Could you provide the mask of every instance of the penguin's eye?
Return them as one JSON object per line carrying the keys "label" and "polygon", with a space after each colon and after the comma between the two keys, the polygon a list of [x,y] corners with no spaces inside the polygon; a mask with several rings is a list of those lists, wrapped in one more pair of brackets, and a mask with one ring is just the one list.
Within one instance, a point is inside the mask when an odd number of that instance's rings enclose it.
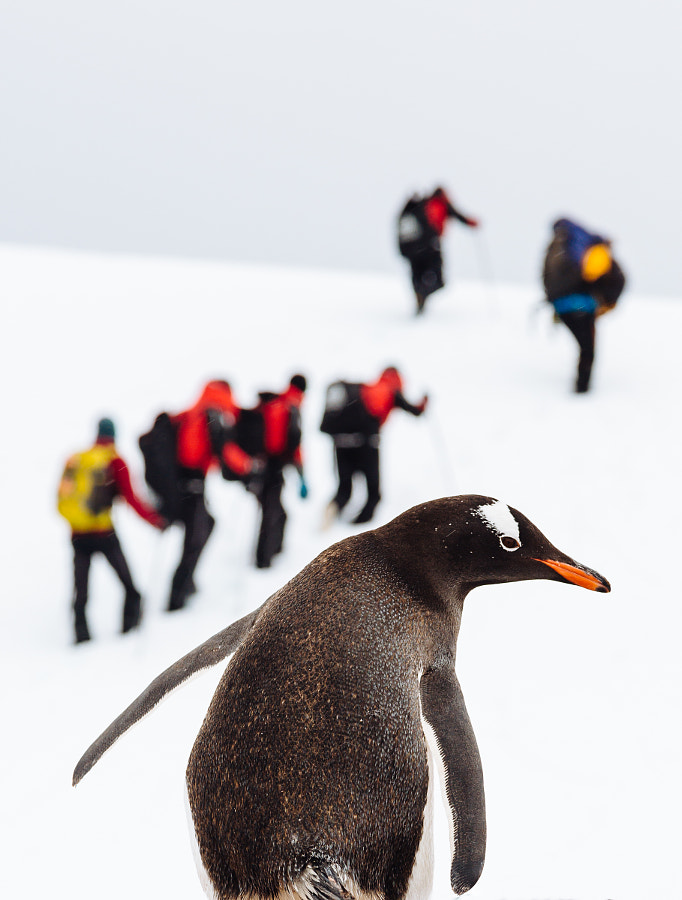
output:
{"label": "penguin's eye", "polygon": [[500,544],[505,550],[512,551],[519,549],[521,543],[516,539],[510,536],[500,536]]}

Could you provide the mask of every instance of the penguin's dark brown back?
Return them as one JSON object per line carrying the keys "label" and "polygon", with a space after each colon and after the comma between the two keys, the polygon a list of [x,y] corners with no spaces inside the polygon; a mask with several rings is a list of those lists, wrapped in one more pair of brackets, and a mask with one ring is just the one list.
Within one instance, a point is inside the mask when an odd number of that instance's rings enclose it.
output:
{"label": "penguin's dark brown back", "polygon": [[192,752],[187,771],[188,794],[203,864],[221,898],[246,893],[273,897],[314,861],[334,860],[347,868],[364,891],[380,891],[398,897],[404,892],[421,835],[421,822],[428,784],[426,752],[419,711],[419,674],[433,639],[421,604],[412,602],[371,532],[327,551],[270,600],[257,623],[234,656],[216,692]]}

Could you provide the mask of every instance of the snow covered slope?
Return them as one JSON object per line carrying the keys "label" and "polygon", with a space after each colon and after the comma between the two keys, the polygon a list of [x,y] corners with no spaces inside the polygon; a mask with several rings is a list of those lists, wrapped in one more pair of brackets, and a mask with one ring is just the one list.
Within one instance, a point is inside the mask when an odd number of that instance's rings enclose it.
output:
{"label": "snow covered slope", "polygon": [[[7,858],[0,870],[0,893],[6,897],[201,898],[186,830],[183,796],[184,763],[222,668],[210,671],[181,690],[119,743],[77,788],[70,788],[72,767],[88,744],[167,664],[265,599],[324,547],[355,530],[342,522],[323,534],[319,522],[334,485],[330,440],[317,432],[326,384],[336,378],[371,379],[388,363],[401,367],[409,400],[431,393],[430,412],[418,421],[396,411],[384,430],[382,523],[418,502],[453,493],[475,492],[499,497],[528,515],[558,547],[609,577],[614,591],[604,596],[544,581],[483,588],[468,597],[459,643],[458,669],[484,762],[490,835],[486,866],[471,900],[562,898],[637,900],[681,896],[678,856],[682,795],[679,768],[680,652],[682,621],[677,568],[682,504],[679,469],[682,303],[626,296],[617,311],[600,322],[593,394],[571,394],[577,348],[566,329],[552,327],[547,309],[536,309],[540,291],[460,282],[433,297],[423,319],[415,319],[407,279],[71,254],[3,247],[0,255],[6,325],[2,367],[3,602],[0,608],[0,662],[3,685],[2,843]],[[310,378],[303,425],[311,497],[301,502],[292,478],[284,499],[290,514],[285,552],[269,572],[252,569],[256,503],[240,486],[212,478],[208,490],[218,524],[198,571],[199,593],[188,610],[171,618],[162,611],[181,536],[154,532],[127,509],[118,509],[118,532],[147,603],[141,632],[119,637],[120,589],[105,564],[92,564],[90,615],[95,641],[78,649],[70,645],[71,560],[67,526],[53,509],[56,487],[65,456],[90,442],[97,417],[110,414],[118,423],[120,448],[141,487],[141,461],[136,441],[158,411],[188,406],[208,377],[227,377],[243,406],[254,402],[258,389],[282,387],[299,369]],[[439,856],[434,897],[449,896],[445,832],[436,839]]]}

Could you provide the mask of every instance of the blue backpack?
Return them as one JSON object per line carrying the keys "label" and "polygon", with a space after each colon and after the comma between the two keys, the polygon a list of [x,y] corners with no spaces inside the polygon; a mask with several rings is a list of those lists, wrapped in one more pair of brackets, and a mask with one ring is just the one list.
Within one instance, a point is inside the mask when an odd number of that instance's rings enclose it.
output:
{"label": "blue backpack", "polygon": [[605,239],[599,235],[590,233],[572,220],[561,218],[553,224],[554,235],[547,249],[543,269],[543,283],[547,299],[553,303],[560,298],[573,294],[589,294],[591,290],[584,281],[582,270],[582,261],[587,250],[595,245],[605,243]]}
{"label": "blue backpack", "polygon": [[553,226],[555,234],[562,232],[564,236],[565,248],[572,261],[580,266],[586,251],[591,247],[608,241],[604,237],[589,232],[581,226],[567,218],[563,218],[556,221]]}

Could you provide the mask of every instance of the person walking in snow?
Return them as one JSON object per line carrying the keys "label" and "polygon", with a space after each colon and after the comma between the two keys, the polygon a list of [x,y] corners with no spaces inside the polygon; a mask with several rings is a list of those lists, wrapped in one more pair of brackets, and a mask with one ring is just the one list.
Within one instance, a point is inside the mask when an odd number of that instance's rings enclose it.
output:
{"label": "person walking in snow", "polygon": [[155,509],[140,499],[133,490],[128,468],[115,447],[115,425],[109,417],[99,420],[96,440],[93,446],[69,458],[64,469],[58,491],[58,510],[71,525],[71,537],[74,553],[74,590],[73,609],[76,644],[91,639],[86,617],[90,563],[93,555],[102,554],[114,570],[125,590],[122,624],[122,634],[138,627],[141,616],[141,596],[134,583],[113,524],[112,507],[116,498],[122,497],[145,521],[162,530],[167,524]]}
{"label": "person walking in snow", "polygon": [[437,187],[431,195],[424,197],[413,195],[402,209],[398,221],[398,244],[400,253],[410,262],[412,281],[416,299],[417,314],[421,314],[425,307],[426,300],[430,295],[444,286],[441,240],[448,219],[453,218],[471,228],[476,228],[479,224],[477,220],[464,215],[456,209],[442,187]]}
{"label": "person walking in snow", "polygon": [[614,308],[625,286],[625,277],[611,250],[611,241],[598,234],[590,232],[569,218],[560,218],[553,223],[553,236],[546,251],[543,268],[543,284],[547,300],[553,305],[556,317],[571,331],[579,346],[579,355],[575,388],[576,393],[586,393],[589,389],[595,353],[595,319]]}
{"label": "person walking in snow", "polygon": [[387,367],[376,382],[369,384],[355,384],[347,382],[336,382],[328,387],[325,411],[320,430],[331,435],[334,442],[335,460],[339,483],[336,494],[328,506],[325,519],[327,523],[338,517],[350,499],[354,474],[359,473],[364,476],[367,488],[367,498],[364,506],[353,520],[354,524],[370,522],[380,498],[380,463],[379,452],[380,430],[393,409],[399,408],[415,416],[421,416],[429,404],[426,394],[417,406],[410,404],[403,395],[402,377],[395,367]]}
{"label": "person walking in snow", "polygon": [[281,552],[287,516],[280,497],[284,486],[284,468],[292,465],[298,473],[300,481],[300,495],[303,500],[309,495],[304,473],[301,445],[301,421],[300,410],[306,388],[306,380],[303,375],[297,374],[292,377],[286,390],[279,394],[272,392],[261,392],[258,409],[263,419],[263,444],[265,464],[260,488],[257,494],[261,511],[261,521],[256,552],[256,567],[261,568],[270,568],[274,556]]}
{"label": "person walking in snow", "polygon": [[214,527],[215,520],[207,508],[205,497],[205,480],[209,470],[220,467],[225,478],[247,482],[262,470],[262,462],[248,455],[234,440],[234,430],[241,411],[235,403],[229,383],[222,380],[212,380],[206,384],[199,398],[191,408],[169,418],[176,431],[176,455],[179,502],[175,520],[184,526],[185,531],[182,555],[173,577],[167,609],[173,611],[183,609],[189,596],[196,592],[194,574],[198,561]]}

